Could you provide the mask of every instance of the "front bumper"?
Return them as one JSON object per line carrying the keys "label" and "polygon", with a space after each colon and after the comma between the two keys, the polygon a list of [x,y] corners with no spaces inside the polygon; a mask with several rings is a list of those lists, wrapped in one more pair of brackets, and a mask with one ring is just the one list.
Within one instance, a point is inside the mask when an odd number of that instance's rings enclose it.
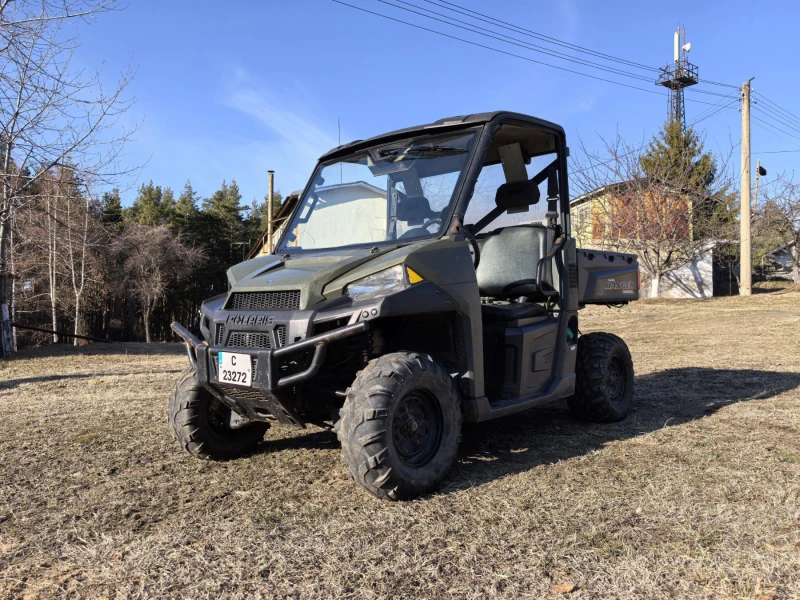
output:
{"label": "front bumper", "polygon": [[[183,339],[186,345],[190,363],[196,369],[198,382],[217,398],[236,412],[253,420],[263,420],[270,415],[280,422],[304,427],[305,424],[284,392],[287,388],[308,380],[315,376],[324,362],[328,344],[368,331],[369,321],[361,321],[274,349],[235,348],[236,353],[249,355],[253,363],[252,387],[233,386],[219,382],[217,370],[217,353],[227,349],[222,346],[211,346],[199,339],[176,321],[171,324],[172,330]],[[278,361],[290,355],[314,350],[309,365],[302,371],[281,377],[278,368]]]}

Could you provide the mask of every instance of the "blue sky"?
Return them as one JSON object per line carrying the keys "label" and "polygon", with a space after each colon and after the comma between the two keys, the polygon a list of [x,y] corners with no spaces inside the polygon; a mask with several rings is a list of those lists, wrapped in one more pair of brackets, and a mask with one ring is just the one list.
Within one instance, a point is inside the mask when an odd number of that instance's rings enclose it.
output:
{"label": "blue sky", "polygon": [[[500,109],[529,113],[564,125],[573,148],[579,136],[589,147],[597,144],[597,134],[612,138],[617,132],[635,144],[651,136],[666,118],[667,98],[567,73],[418,30],[326,0],[231,2],[140,0],[81,29],[80,62],[102,67],[109,80],[131,63],[138,71],[130,90],[139,100],[125,120],[144,123],[125,153],[126,164],[146,164],[134,186],[150,179],[179,192],[188,178],[203,197],[212,194],[224,179],[237,179],[246,203],[266,193],[267,169],[276,170],[276,185],[284,194],[304,186],[318,155],[337,144],[337,118],[343,142],[448,116]],[[800,52],[797,30],[800,3],[780,0],[759,7],[751,2],[655,2],[572,0],[545,2],[526,0],[452,0],[458,4],[571,43],[647,65],[662,66],[672,59],[672,33],[681,22],[692,45],[690,60],[699,66],[700,78],[738,85],[754,75],[753,89],[795,114],[800,114],[795,61]],[[765,153],[800,148],[800,133],[775,122],[758,105],[753,114],[776,126],[781,136],[754,122],[752,139],[754,154],[770,171],[793,170],[800,152]],[[460,31],[392,8],[375,0],[345,0],[349,3],[520,54],[591,73],[595,71]],[[726,110],[700,123],[710,149],[727,148],[739,141],[741,117],[737,110]],[[711,107],[690,101],[686,107],[689,120]],[[704,84],[697,89],[736,95],[737,90]],[[722,97],[687,93],[687,98],[717,103]],[[616,79],[657,91],[655,84]],[[744,44],[741,34],[752,31],[751,43]],[[126,203],[133,200],[135,189],[124,192]],[[408,0],[438,10],[426,0]]]}

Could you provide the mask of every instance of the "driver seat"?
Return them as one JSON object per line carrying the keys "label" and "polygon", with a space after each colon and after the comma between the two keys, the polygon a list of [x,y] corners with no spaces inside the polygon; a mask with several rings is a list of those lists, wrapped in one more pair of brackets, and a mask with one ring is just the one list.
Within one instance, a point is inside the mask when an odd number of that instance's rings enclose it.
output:
{"label": "driver seat", "polygon": [[[542,224],[527,224],[506,227],[498,229],[478,238],[481,256],[476,275],[481,296],[496,299],[509,300],[524,296],[535,302],[545,302],[547,298],[543,291],[552,289],[547,282],[540,282],[537,278],[538,262],[547,254],[548,248],[549,229]],[[545,277],[549,275],[545,269]]]}
{"label": "driver seat", "polygon": [[430,234],[424,225],[425,219],[430,219],[437,218],[441,215],[431,209],[428,199],[423,196],[406,196],[400,193],[396,210],[396,217],[398,221],[404,222],[413,227],[404,232],[400,237],[400,239],[420,236]]}
{"label": "driver seat", "polygon": [[[544,271],[544,281],[538,281],[538,263],[548,252],[552,231],[542,224],[526,224],[500,228],[478,237],[481,259],[476,270],[476,276],[481,297],[503,302],[482,304],[482,315],[485,322],[509,324],[523,318],[546,317],[549,311],[535,302],[546,302],[548,298],[544,291],[551,291],[552,274],[549,261]],[[533,181],[528,181],[505,183],[498,188],[495,199],[498,208],[511,212],[520,207],[538,203],[540,191]]]}

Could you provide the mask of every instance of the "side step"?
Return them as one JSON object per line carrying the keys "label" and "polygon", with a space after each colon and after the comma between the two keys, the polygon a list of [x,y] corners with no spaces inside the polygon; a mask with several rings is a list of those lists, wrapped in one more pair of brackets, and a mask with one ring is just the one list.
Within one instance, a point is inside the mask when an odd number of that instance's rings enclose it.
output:
{"label": "side step", "polygon": [[481,422],[513,414],[536,407],[554,400],[568,397],[574,393],[575,383],[575,374],[555,379],[546,391],[515,399],[505,399],[492,401],[485,396],[478,398],[463,401],[462,406],[464,413],[464,421],[469,422]]}

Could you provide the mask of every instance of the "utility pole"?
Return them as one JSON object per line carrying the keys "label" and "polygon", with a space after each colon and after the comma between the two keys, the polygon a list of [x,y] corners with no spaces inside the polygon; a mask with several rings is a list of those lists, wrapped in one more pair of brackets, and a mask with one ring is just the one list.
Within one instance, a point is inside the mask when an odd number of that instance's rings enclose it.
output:
{"label": "utility pole", "polygon": [[740,295],[747,296],[752,295],[752,280],[751,273],[752,269],[751,246],[751,208],[750,191],[751,187],[750,116],[750,84],[752,78],[742,85],[742,110],[741,159],[741,190],[740,213]]}
{"label": "utility pole", "polygon": [[268,191],[267,214],[267,218],[268,222],[267,227],[267,239],[268,253],[273,254],[273,201],[274,179],[274,170],[268,170]]}

